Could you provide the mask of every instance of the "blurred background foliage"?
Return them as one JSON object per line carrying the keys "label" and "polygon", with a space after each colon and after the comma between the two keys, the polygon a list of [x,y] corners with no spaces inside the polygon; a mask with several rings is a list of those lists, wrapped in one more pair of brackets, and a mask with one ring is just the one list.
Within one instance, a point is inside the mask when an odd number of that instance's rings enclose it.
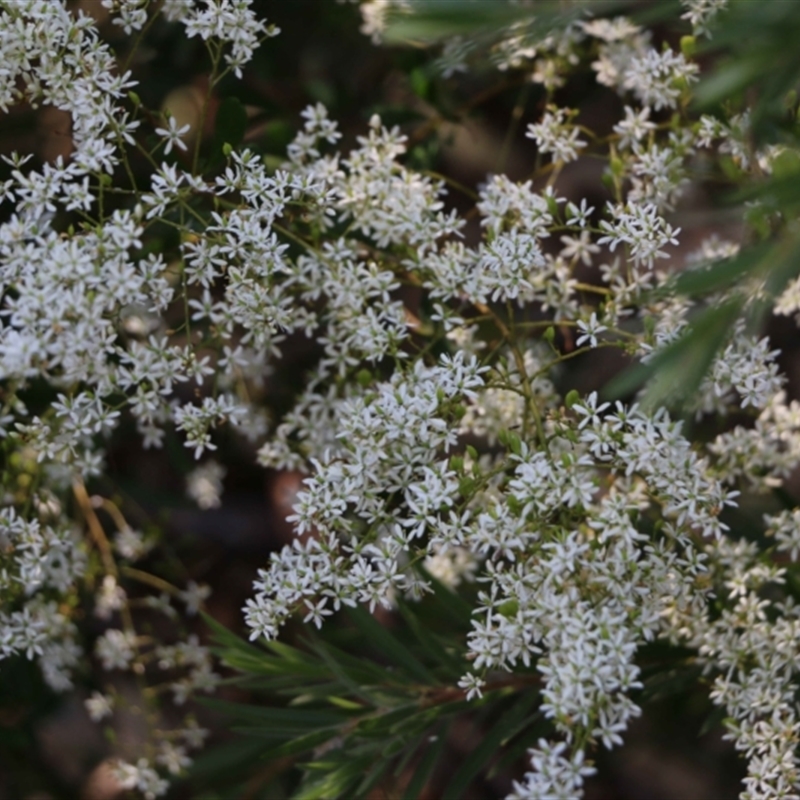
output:
{"label": "blurred background foliage", "polygon": [[[223,508],[200,511],[185,498],[184,481],[192,463],[177,438],[167,440],[164,452],[143,451],[133,430],[122,429],[110,454],[108,484],[97,488],[115,496],[139,528],[166,532],[167,546],[152,557],[151,571],[210,583],[215,590],[197,633],[214,641],[229,678],[218,699],[193,710],[212,734],[212,746],[171,796],[212,800],[232,798],[495,798],[503,795],[524,768],[524,752],[544,731],[536,712],[535,669],[487,692],[485,700],[467,705],[451,688],[464,669],[460,659],[470,605],[441,587],[420,605],[373,617],[364,612],[344,613],[319,634],[299,625],[289,626],[283,644],[247,645],[240,612],[259,566],[292,535],[284,520],[301,477],[255,469],[253,449],[239,438],[221,439],[219,457],[228,468]],[[347,150],[375,112],[409,136],[408,163],[451,179],[449,202],[464,212],[472,206],[471,192],[490,172],[503,170],[514,180],[526,179],[533,168],[523,123],[541,115],[547,95],[521,72],[499,72],[479,57],[504,25],[531,19],[543,29],[565,24],[589,7],[596,14],[628,13],[652,26],[655,41],[697,50],[706,75],[697,92],[697,114],[751,110],[753,146],[797,145],[800,80],[800,3],[733,0],[708,44],[692,41],[677,2],[502,2],[498,0],[410,0],[415,14],[398,13],[390,22],[386,46],[377,46],[361,33],[358,6],[326,0],[256,0],[254,7],[283,32],[258,50],[241,81],[229,78],[215,88],[200,148],[210,168],[220,163],[223,143],[248,145],[279,165],[307,104],[322,101],[341,125]],[[742,769],[720,735],[719,722],[685,654],[656,645],[643,653],[645,714],[617,751],[600,754],[600,775],[588,785],[587,799],[662,800],[737,797]],[[0,686],[0,798],[111,798],[97,766],[109,753],[134,753],[141,730],[134,715],[122,716],[100,736],[86,716],[81,702],[95,684],[89,673],[73,697],[50,695],[28,661],[3,662]],[[738,224],[746,214],[754,232],[751,242],[730,263],[676,277],[675,290],[700,300],[737,284],[746,292],[757,274],[777,292],[800,269],[800,158],[789,152],[772,175],[745,186],[735,167],[702,177],[702,198],[679,219],[692,243],[713,223]],[[97,16],[103,34],[140,81],[136,91],[146,109],[168,109],[179,119],[197,119],[208,87],[208,61],[200,41],[186,39],[178,25],[152,25],[136,53],[94,0],[74,0],[70,5]],[[615,392],[627,394],[655,375],[650,401],[676,382],[698,382],[742,304],[706,304],[686,337],[645,368],[626,375]],[[18,107],[7,116],[0,132],[0,152],[33,150],[41,162],[67,152],[69,122],[55,109]],[[579,70],[556,94],[557,104],[581,108],[589,126],[608,130],[622,107],[616,95]],[[286,357],[264,390],[277,416],[289,405],[303,371],[315,358],[314,344],[298,338],[285,346]],[[762,313],[749,321],[769,331],[789,379],[789,395],[800,396],[800,352],[793,323],[766,319]],[[559,378],[563,390],[602,388],[625,364],[613,356],[574,360]],[[444,78],[436,65],[441,39],[456,34],[477,40],[476,61],[470,74]],[[565,172],[563,191],[602,206],[600,175]],[[729,521],[735,533],[753,536],[766,509],[744,506]],[[787,488],[800,496],[796,479]],[[134,685],[119,688],[135,697]],[[163,247],[175,247],[165,232]],[[165,624],[153,613],[152,627]]]}

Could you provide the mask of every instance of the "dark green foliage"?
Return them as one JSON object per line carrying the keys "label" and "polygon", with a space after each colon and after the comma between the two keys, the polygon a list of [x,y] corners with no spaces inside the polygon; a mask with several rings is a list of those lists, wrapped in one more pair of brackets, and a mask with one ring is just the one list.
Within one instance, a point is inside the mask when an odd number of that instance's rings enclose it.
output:
{"label": "dark green foliage", "polygon": [[[193,775],[205,781],[250,764],[252,768],[275,766],[274,785],[296,800],[366,797],[376,785],[392,786],[406,798],[415,798],[432,779],[447,798],[463,797],[476,778],[505,755],[513,762],[542,734],[542,724],[535,710],[539,700],[536,673],[518,675],[487,688],[484,699],[468,702],[456,683],[469,666],[461,657],[468,616],[467,603],[439,585],[421,604],[399,603],[399,624],[380,622],[363,608],[348,609],[302,646],[272,641],[255,647],[206,617],[216,640],[216,652],[224,664],[239,674],[231,681],[254,694],[247,704],[208,700],[207,707],[226,716],[229,726],[241,739],[241,746],[226,745],[199,759]],[[467,758],[459,761],[458,768],[443,775],[452,724],[472,726],[482,734]]]}

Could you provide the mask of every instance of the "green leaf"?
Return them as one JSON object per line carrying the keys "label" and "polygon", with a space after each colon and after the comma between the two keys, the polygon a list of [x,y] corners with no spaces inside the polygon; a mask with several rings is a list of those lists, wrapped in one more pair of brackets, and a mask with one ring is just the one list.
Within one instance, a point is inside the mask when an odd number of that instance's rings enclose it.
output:
{"label": "green leaf", "polygon": [[[329,642],[324,642],[320,640],[314,640],[311,645],[316,653],[322,657],[326,656],[333,659],[346,675],[349,681],[353,681],[363,685],[368,685],[372,683],[378,683],[391,682],[391,676],[384,667],[371,661],[349,653]],[[327,657],[324,662],[329,663]]]}
{"label": "green leaf", "polygon": [[462,660],[448,652],[435,635],[421,622],[408,604],[401,600],[398,604],[398,609],[414,635],[430,658],[440,666],[447,670],[452,677],[459,677],[465,671],[465,665]]}
{"label": "green leaf", "polygon": [[240,650],[247,652],[259,654],[264,653],[253,645],[247,642],[224,626],[218,622],[213,617],[202,611],[200,613],[201,618],[210,629],[214,639],[219,645]]}
{"label": "green leaf", "polygon": [[352,758],[343,764],[332,761],[313,762],[306,765],[310,770],[318,770],[324,773],[321,777],[304,784],[293,797],[293,800],[332,800],[343,796],[349,799],[354,797],[352,790],[359,779],[366,770],[373,765],[374,761],[372,754],[358,758]]}
{"label": "green leaf", "polygon": [[518,732],[526,731],[526,735],[519,738],[505,747],[502,756],[495,761],[487,772],[486,777],[490,779],[495,775],[502,774],[512,764],[520,759],[530,747],[532,742],[544,734],[545,730],[549,724],[541,712],[537,710],[535,713],[529,715],[518,724]]}
{"label": "green leaf", "polygon": [[431,746],[432,736],[425,739],[422,746],[423,754],[416,768],[413,776],[403,794],[403,800],[417,800],[428,782],[446,746],[450,726],[449,725],[440,730]]}
{"label": "green leaf", "polygon": [[731,258],[716,262],[710,266],[684,271],[670,285],[670,289],[679,294],[695,297],[727,288],[745,276],[754,272],[762,266],[774,250],[774,243],[766,242],[743,249]]}
{"label": "green leaf", "polygon": [[410,72],[409,77],[412,89],[416,95],[423,99],[428,99],[430,91],[430,79],[425,70],[417,67]]}
{"label": "green leaf", "polygon": [[700,84],[694,92],[694,105],[699,110],[705,110],[729,98],[736,93],[751,85],[759,73],[759,65],[751,60],[735,61],[717,66]]}
{"label": "green leaf", "polygon": [[425,570],[421,565],[417,565],[416,569],[425,580],[430,583],[433,590],[433,600],[442,610],[443,614],[449,618],[453,630],[468,628],[471,624],[473,607],[457,592],[447,587]]}
{"label": "green leaf", "polygon": [[389,43],[415,41],[432,42],[458,35],[477,35],[495,33],[517,22],[527,21],[539,28],[543,37],[557,25],[565,25],[579,16],[589,7],[594,14],[601,14],[628,4],[617,0],[585,0],[571,3],[566,13],[563,4],[557,0],[537,0],[534,10],[523,5],[515,5],[497,0],[412,0],[409,5],[391,9],[384,37]]}
{"label": "green leaf", "polygon": [[[311,752],[323,745],[337,739],[339,730],[328,728],[297,736],[279,745],[263,749],[264,738],[270,737],[259,737],[258,741],[261,746],[260,758],[264,761],[272,761],[282,757],[297,756]],[[247,735],[253,735],[250,729],[241,732]]]}
{"label": "green leaf", "polygon": [[458,489],[460,496],[466,499],[471,498],[475,488],[476,483],[474,479],[468,476],[464,476],[459,480]]}
{"label": "green leaf", "polygon": [[394,664],[404,669],[409,676],[427,684],[438,684],[437,679],[408,649],[402,642],[392,635],[389,631],[362,608],[347,608],[348,615],[364,636],[365,640],[371,644],[375,649]]}
{"label": "green leaf", "polygon": [[410,701],[401,706],[377,715],[366,717],[359,721],[357,728],[359,734],[369,738],[379,735],[386,736],[397,730],[399,726],[422,712],[419,703],[415,701]]}
{"label": "green leaf", "polygon": [[240,738],[235,741],[216,746],[201,752],[193,761],[189,769],[189,779],[211,778],[224,773],[229,773],[251,762],[255,762],[263,751],[263,743],[257,740],[249,740]]}
{"label": "green leaf", "polygon": [[567,409],[571,409],[581,398],[580,394],[577,390],[573,389],[566,394],[564,402]]}
{"label": "green leaf", "polygon": [[701,676],[703,670],[693,665],[679,664],[673,668],[665,669],[661,668],[644,678],[641,696],[647,702],[654,702],[660,700],[667,700],[686,693],[693,687],[697,685],[698,680]]}
{"label": "green leaf", "polygon": [[377,785],[388,769],[389,762],[379,759],[374,762],[371,771],[370,769],[356,788],[355,792],[357,797],[366,797],[371,790]]}
{"label": "green leaf", "polygon": [[738,317],[744,303],[743,296],[736,296],[718,306],[707,309],[694,320],[687,331],[677,340],[659,352],[645,364],[637,364],[610,382],[604,391],[604,395],[613,399],[623,396],[644,384],[649,384],[641,405],[647,409],[653,409],[663,405],[680,403],[696,392],[708,370],[715,355],[727,340],[732,326]]}
{"label": "green leaf", "polygon": [[348,690],[353,695],[360,698],[369,705],[375,705],[374,699],[363,685],[364,682],[360,680],[358,674],[353,675],[353,669],[347,670],[344,665],[341,651],[337,652],[333,647],[325,643],[315,643],[314,645],[316,651],[325,663],[330,673],[336,677],[341,688]]}
{"label": "green leaf", "polygon": [[745,90],[754,100],[749,106],[752,137],[756,146],[778,141],[785,118],[784,100],[788,92],[796,87],[800,78],[800,54],[796,46],[800,33],[800,20],[795,2],[756,3],[740,1],[731,4],[728,10],[715,21],[713,38],[702,48],[706,53],[713,52],[716,66],[700,84],[695,93],[695,106],[702,109],[714,104],[729,104],[738,100]]}
{"label": "green leaf", "polygon": [[337,707],[350,711],[363,711],[364,708],[363,704],[352,701],[345,698],[333,696],[328,696],[327,698],[328,702]]}
{"label": "green leaf", "polygon": [[292,707],[265,707],[204,698],[198,701],[205,706],[222,713],[236,721],[253,723],[253,725],[264,726],[279,731],[299,731],[330,726],[343,725],[352,719],[352,715],[342,710],[338,711]]}

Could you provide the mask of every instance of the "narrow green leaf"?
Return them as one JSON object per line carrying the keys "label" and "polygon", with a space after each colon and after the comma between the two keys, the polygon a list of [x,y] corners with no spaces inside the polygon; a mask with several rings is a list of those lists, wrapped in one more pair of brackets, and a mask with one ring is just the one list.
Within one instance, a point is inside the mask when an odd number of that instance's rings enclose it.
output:
{"label": "narrow green leaf", "polygon": [[355,792],[357,797],[366,797],[370,792],[379,782],[388,770],[389,760],[377,759],[373,765],[356,788]]}
{"label": "narrow green leaf", "polygon": [[260,754],[261,759],[265,761],[271,761],[282,757],[297,756],[314,751],[320,746],[337,739],[338,729],[322,729],[293,738],[279,745],[262,750]]}
{"label": "narrow green leaf", "polygon": [[335,660],[348,677],[350,681],[354,681],[362,685],[391,682],[391,676],[387,672],[386,668],[367,659],[351,654],[329,642],[317,639],[311,640],[310,645],[320,656],[323,652]]}
{"label": "narrow green leaf", "polygon": [[529,22],[545,35],[557,25],[562,26],[575,19],[589,7],[594,14],[601,14],[631,4],[620,0],[587,0],[572,3],[566,12],[563,4],[557,0],[538,0],[534,9],[497,0],[414,0],[409,4],[391,10],[384,36],[389,43],[413,41],[431,42],[457,35],[478,35],[497,32],[517,22]]}
{"label": "narrow green leaf", "polygon": [[189,769],[188,779],[212,778],[221,774],[237,770],[250,762],[256,762],[263,749],[263,744],[258,741],[238,739],[236,741],[223,744],[203,751],[194,759]]}
{"label": "narrow green leaf", "polygon": [[415,770],[414,775],[404,791],[403,800],[418,800],[420,794],[427,784],[445,748],[450,728],[449,724],[440,730],[432,742],[433,737],[426,737],[422,745],[423,754]]}
{"label": "narrow green leaf", "polygon": [[362,711],[366,709],[362,704],[354,702],[345,698],[333,696],[328,696],[327,699],[332,705],[350,711]]}
{"label": "narrow green leaf", "polygon": [[531,746],[534,741],[543,735],[548,724],[540,710],[528,716],[518,724],[516,735],[525,730],[525,736],[520,736],[513,743],[509,742],[508,746],[504,747],[504,752],[496,761],[487,772],[487,778],[491,779],[495,775],[502,774],[509,766],[522,757],[527,749]]}
{"label": "narrow green leaf", "polygon": [[356,729],[360,735],[371,738],[377,735],[389,735],[395,726],[415,716],[421,712],[418,702],[408,702],[406,704],[379,714],[366,717],[359,721]]}
{"label": "narrow green leaf", "polygon": [[304,725],[300,726],[290,725],[284,725],[280,727],[270,726],[265,727],[252,725],[247,726],[235,725],[230,730],[248,739],[256,739],[262,742],[269,742],[272,749],[277,749],[300,740],[305,741],[308,736],[321,737],[322,742],[336,738],[339,734],[340,726],[336,725],[321,727]]}
{"label": "narrow green leaf", "polygon": [[239,653],[235,651],[214,649],[215,654],[228,666],[244,673],[256,676],[273,676],[278,679],[288,676],[296,678],[300,676],[310,680],[321,680],[328,676],[321,662],[309,663],[295,660],[275,658],[265,654],[254,656]]}
{"label": "narrow green leaf", "polygon": [[744,302],[744,297],[737,296],[718,306],[707,309],[694,320],[686,333],[661,351],[645,364],[638,364],[624,372],[608,384],[604,391],[605,397],[618,398],[648,382],[647,390],[641,405],[652,409],[664,404],[682,401],[693,394],[699,386],[717,352],[727,339],[732,325],[738,317]]}
{"label": "narrow green leaf", "polygon": [[463,661],[447,651],[434,634],[429,631],[420,621],[408,604],[403,601],[398,601],[398,609],[414,635],[430,658],[440,666],[448,671],[451,676],[459,677],[465,671],[465,665]]}
{"label": "narrow green leaf", "polygon": [[672,698],[680,694],[685,693],[695,686],[702,673],[701,669],[694,666],[679,665],[674,668],[666,670],[661,669],[644,678],[641,696],[648,702]]}
{"label": "narrow green leaf", "polygon": [[705,110],[729,98],[734,94],[752,84],[759,74],[759,64],[752,59],[748,59],[719,65],[699,84],[694,93],[694,106],[699,110]]}
{"label": "narrow green leaf", "polygon": [[294,796],[292,800],[335,800],[340,797],[345,797],[351,800],[355,797],[352,791],[363,772],[373,765],[373,757],[371,755],[350,759],[344,764],[338,764],[334,762],[313,762],[305,766],[311,770],[323,771],[323,775],[304,784]]}
{"label": "narrow green leaf", "polygon": [[355,696],[360,698],[370,705],[374,705],[374,701],[370,694],[359,679],[358,675],[354,675],[352,670],[348,671],[341,662],[340,654],[336,652],[334,648],[326,644],[321,643],[314,645],[315,649],[326,664],[331,673],[337,677],[343,689],[347,689]]}
{"label": "narrow green leaf", "polygon": [[243,653],[254,655],[263,655],[264,651],[246,641],[236,634],[231,631],[206,613],[201,611],[200,614],[204,622],[211,630],[214,640],[221,646],[233,649]]}
{"label": "narrow green leaf", "polygon": [[408,649],[404,644],[395,637],[362,608],[347,608],[348,614],[368,642],[379,652],[394,664],[402,668],[412,677],[427,684],[434,684],[438,683],[436,678]]}
{"label": "narrow green leaf", "polygon": [[250,722],[260,725],[274,726],[277,730],[286,729],[296,730],[336,725],[342,725],[352,718],[351,714],[341,711],[287,707],[279,708],[263,707],[204,698],[199,701],[205,706],[220,712],[240,722]]}
{"label": "narrow green leaf", "polygon": [[708,267],[683,271],[670,286],[676,293],[694,297],[727,288],[745,276],[758,270],[769,258],[774,249],[774,243],[764,242],[744,249],[731,258],[716,262]]}
{"label": "narrow green leaf", "polygon": [[420,566],[416,566],[418,571],[426,581],[430,583],[433,590],[433,598],[427,598],[434,600],[436,604],[440,606],[444,614],[449,617],[453,630],[470,627],[472,616],[472,606],[457,592],[448,588]]}

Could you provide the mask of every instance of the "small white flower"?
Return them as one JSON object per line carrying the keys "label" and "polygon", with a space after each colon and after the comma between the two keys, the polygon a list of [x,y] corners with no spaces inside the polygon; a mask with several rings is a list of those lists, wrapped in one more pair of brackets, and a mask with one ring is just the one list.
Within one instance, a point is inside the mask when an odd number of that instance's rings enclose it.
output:
{"label": "small white flower", "polygon": [[582,334],[577,338],[576,345],[579,347],[588,341],[590,347],[597,347],[597,335],[607,330],[607,328],[598,322],[595,311],[588,321],[579,320],[576,325]]}
{"label": "small white flower", "polygon": [[185,152],[188,148],[183,138],[189,131],[192,126],[188,123],[179,127],[175,118],[169,115],[167,122],[168,128],[156,128],[155,133],[166,140],[165,153],[167,156],[171,151],[174,144],[176,146]]}
{"label": "small white flower", "polygon": [[190,617],[196,615],[201,608],[206,599],[211,595],[211,588],[206,585],[200,585],[192,580],[187,583],[186,588],[181,594],[181,599],[185,602],[187,613]]}
{"label": "small white flower", "polygon": [[92,692],[94,693],[84,701],[85,706],[90,717],[94,723],[112,715],[114,703],[113,697],[96,692]]}
{"label": "small white flower", "polygon": [[466,698],[468,701],[476,698],[480,699],[483,695],[482,690],[486,683],[483,679],[472,673],[468,673],[458,680],[458,687],[466,691]]}
{"label": "small white flower", "polygon": [[226,468],[214,460],[210,460],[191,471],[186,479],[186,493],[202,509],[218,508],[221,504],[221,497],[223,486],[223,480],[227,472]]}
{"label": "small white flower", "polygon": [[587,230],[582,230],[577,237],[569,236],[561,236],[561,242],[565,245],[562,249],[560,254],[563,258],[580,260],[584,265],[591,265],[593,254],[600,252],[600,247],[591,242],[591,233]]}
{"label": "small white flower", "polygon": [[578,138],[580,132],[578,127],[568,122],[571,115],[568,109],[551,106],[539,123],[528,125],[526,137],[534,139],[541,153],[552,153],[555,163],[566,163],[577,159],[580,152],[588,143]]}

